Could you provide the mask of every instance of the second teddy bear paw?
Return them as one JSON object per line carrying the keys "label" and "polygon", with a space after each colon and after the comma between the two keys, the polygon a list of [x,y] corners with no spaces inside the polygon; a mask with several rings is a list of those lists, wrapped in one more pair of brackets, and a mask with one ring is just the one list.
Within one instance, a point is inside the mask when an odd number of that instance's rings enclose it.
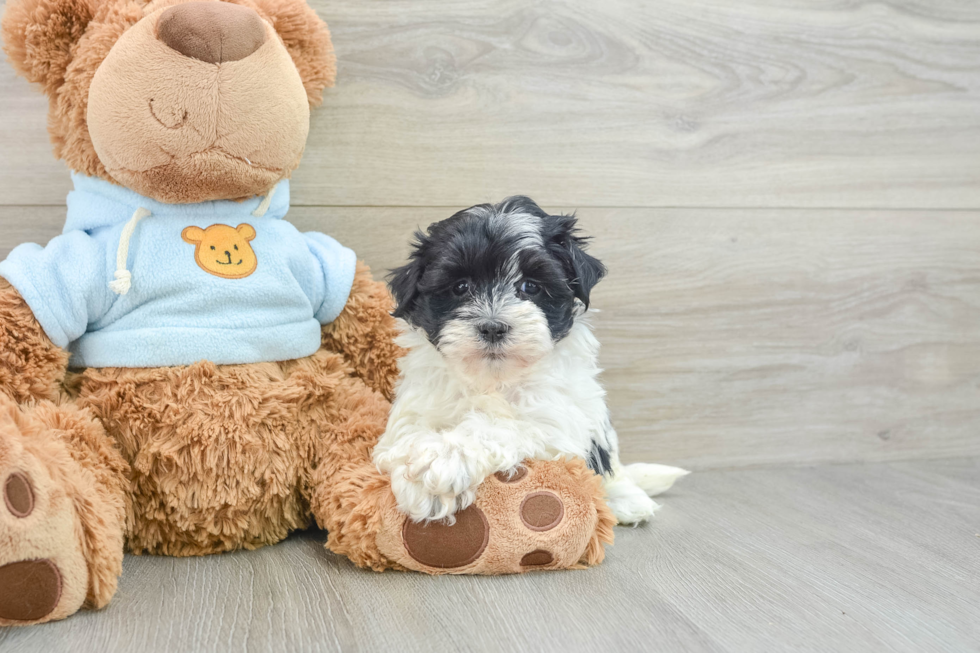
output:
{"label": "second teddy bear paw", "polygon": [[[77,540],[75,518],[68,500],[51,487],[51,481],[36,462],[21,456],[14,460],[0,454],[0,481],[4,500],[0,505],[0,625],[36,623],[64,617],[77,611],[85,599],[88,580],[85,560]],[[41,491],[39,485],[49,486]]]}
{"label": "second teddy bear paw", "polygon": [[393,510],[386,511],[384,526],[378,536],[378,548],[387,558],[406,568],[433,574],[508,574],[534,570],[575,568],[601,560],[603,543],[611,542],[614,519],[603,502],[601,481],[580,461],[530,461],[513,476],[499,474],[485,480],[478,491],[475,504],[457,513],[453,526],[442,522],[414,522]]}
{"label": "second teddy bear paw", "polygon": [[103,435],[101,428],[78,409],[45,402],[25,409],[0,395],[0,626],[39,623],[63,618],[77,611],[85,603],[97,607],[105,603],[114,589],[122,559],[121,505],[111,505],[102,497],[105,491],[92,468],[82,464],[89,454],[78,442]]}

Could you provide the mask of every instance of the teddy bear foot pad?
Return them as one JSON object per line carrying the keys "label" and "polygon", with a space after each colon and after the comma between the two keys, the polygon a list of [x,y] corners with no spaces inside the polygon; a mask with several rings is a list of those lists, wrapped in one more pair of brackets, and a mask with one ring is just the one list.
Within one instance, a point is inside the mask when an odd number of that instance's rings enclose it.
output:
{"label": "teddy bear foot pad", "polygon": [[42,622],[65,617],[79,609],[85,598],[88,580],[85,560],[76,535],[76,517],[70,501],[57,487],[53,487],[40,465],[27,452],[22,452],[14,470],[0,462],[0,489],[4,497],[0,504],[0,625],[16,625]]}
{"label": "teddy bear foot pad", "polygon": [[[61,594],[61,575],[54,563],[48,559],[19,561],[0,566],[0,619],[30,621],[41,619],[51,613],[56,607]],[[7,511],[15,518],[27,518],[34,510],[34,492],[29,480],[24,474],[16,472],[10,474],[3,485],[4,504]]]}
{"label": "teddy bear foot pad", "polygon": [[379,548],[402,567],[434,574],[485,574],[518,573],[541,569],[557,569],[578,567],[583,554],[595,532],[598,520],[594,498],[582,485],[568,482],[568,476],[559,474],[553,463],[541,464],[531,463],[509,478],[503,473],[489,478],[481,485],[475,504],[456,514],[452,526],[444,522],[414,522],[395,512],[388,514],[389,525],[379,536]]}
{"label": "teddy bear foot pad", "polygon": [[50,559],[13,562],[0,567],[0,619],[12,621],[37,621],[51,614],[57,606],[61,595],[62,585],[61,575],[57,567]]}

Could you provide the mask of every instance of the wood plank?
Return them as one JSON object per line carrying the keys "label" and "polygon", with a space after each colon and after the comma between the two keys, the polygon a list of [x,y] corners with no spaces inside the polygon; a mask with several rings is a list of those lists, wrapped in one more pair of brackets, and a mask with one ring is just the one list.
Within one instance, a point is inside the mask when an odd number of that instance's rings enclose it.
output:
{"label": "wood plank", "polygon": [[[579,212],[583,228],[595,237],[593,251],[610,266],[610,276],[597,287],[594,303],[610,405],[626,459],[669,462],[697,469],[753,465],[980,455],[980,257],[980,213],[940,211],[688,210],[590,209]],[[297,207],[289,215],[301,230],[324,230],[355,249],[379,275],[405,260],[412,230],[448,216],[453,209]],[[0,207],[0,257],[16,242],[47,239],[59,232],[63,207]]]}
{"label": "wood plank", "polygon": [[[305,162],[294,178],[298,205],[465,205],[520,192],[551,204],[568,203],[580,206],[764,206],[980,208],[980,4],[953,0],[818,4],[807,0],[722,2],[715,0],[657,0],[452,2],[317,0],[311,2],[332,27],[339,59],[339,82],[315,117]],[[0,65],[0,199],[9,204],[60,203],[68,186],[62,166],[51,159],[45,136],[45,101]]]}
{"label": "wood plank", "polygon": [[117,598],[102,612],[83,612],[67,620],[37,628],[0,630],[0,648],[11,651],[48,651],[70,641],[78,652],[112,650],[169,651],[182,650],[507,651],[640,650],[677,651],[973,651],[980,636],[976,615],[980,594],[976,564],[980,515],[980,460],[961,460],[710,472],[689,476],[670,493],[654,522],[635,529],[617,528],[617,541],[603,566],[583,572],[544,573],[513,577],[431,577],[393,572],[377,574],[360,570],[321,549],[324,534],[311,531],[259,551],[188,559],[128,556]]}

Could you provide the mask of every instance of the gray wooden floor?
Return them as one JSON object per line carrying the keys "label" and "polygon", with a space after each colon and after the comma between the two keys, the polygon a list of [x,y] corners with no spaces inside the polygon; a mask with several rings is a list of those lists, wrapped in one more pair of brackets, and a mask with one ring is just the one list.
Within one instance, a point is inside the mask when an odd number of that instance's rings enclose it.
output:
{"label": "gray wooden floor", "polygon": [[106,609],[37,628],[0,630],[0,648],[6,652],[57,650],[68,642],[72,651],[312,650],[333,651],[721,651],[975,651],[980,649],[980,458],[703,472],[689,477],[667,497],[655,521],[637,529],[619,529],[605,564],[591,570],[506,577],[436,577],[394,572],[379,574],[359,570],[322,549],[323,534],[309,531],[264,550],[193,559],[128,556],[118,596]]}
{"label": "gray wooden floor", "polygon": [[[321,533],[302,533],[271,549],[201,559],[127,558],[119,593],[107,609],[37,628],[0,630],[0,650],[7,651],[363,650],[980,651],[980,3],[961,0],[885,0],[877,2],[797,0],[501,0],[310,0],[332,28],[339,61],[338,83],[314,115],[306,157],[293,179],[293,223],[335,235],[380,272],[404,261],[411,231],[472,204],[524,192],[552,211],[575,209],[610,273],[593,295],[609,400],[626,459],[678,464],[695,469],[668,497],[653,524],[619,531],[606,563],[590,571],[494,578],[454,578],[360,571],[323,550]],[[0,64],[0,258],[21,241],[45,242],[61,230],[70,178],[46,139],[46,99]]]}

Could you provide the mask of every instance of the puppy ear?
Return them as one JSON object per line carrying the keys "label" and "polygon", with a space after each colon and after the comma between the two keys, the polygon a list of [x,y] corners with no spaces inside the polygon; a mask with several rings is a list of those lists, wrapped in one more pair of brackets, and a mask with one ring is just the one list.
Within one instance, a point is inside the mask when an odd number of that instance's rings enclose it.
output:
{"label": "puppy ear", "polygon": [[2,23],[2,37],[5,51],[14,68],[30,82],[39,83],[50,97],[63,85],[66,70],[72,59],[74,47],[83,35],[95,12],[94,3],[87,0],[11,0],[7,4]]}
{"label": "puppy ear", "polygon": [[576,298],[580,299],[587,309],[589,307],[591,290],[606,274],[606,267],[597,259],[585,252],[589,238],[578,235],[577,220],[573,215],[562,215],[560,216],[550,216],[545,219],[546,242],[549,249],[561,262],[568,276],[568,283]]}
{"label": "puppy ear", "polygon": [[571,283],[575,296],[583,302],[587,309],[590,303],[590,293],[592,289],[605,275],[607,271],[604,265],[597,259],[584,251],[585,239],[573,236],[569,239],[569,243],[575,275]]}
{"label": "puppy ear", "polygon": [[423,251],[427,242],[427,237],[420,231],[416,231],[409,263],[390,272],[387,277],[389,287],[395,300],[396,307],[392,313],[393,317],[406,319],[412,312],[419,293],[419,287],[425,268]]}
{"label": "puppy ear", "polygon": [[336,74],[336,59],[330,35],[327,26],[304,0],[255,0],[255,4],[268,18],[285,45],[302,79],[311,108],[322,104],[322,89],[334,86]]}

